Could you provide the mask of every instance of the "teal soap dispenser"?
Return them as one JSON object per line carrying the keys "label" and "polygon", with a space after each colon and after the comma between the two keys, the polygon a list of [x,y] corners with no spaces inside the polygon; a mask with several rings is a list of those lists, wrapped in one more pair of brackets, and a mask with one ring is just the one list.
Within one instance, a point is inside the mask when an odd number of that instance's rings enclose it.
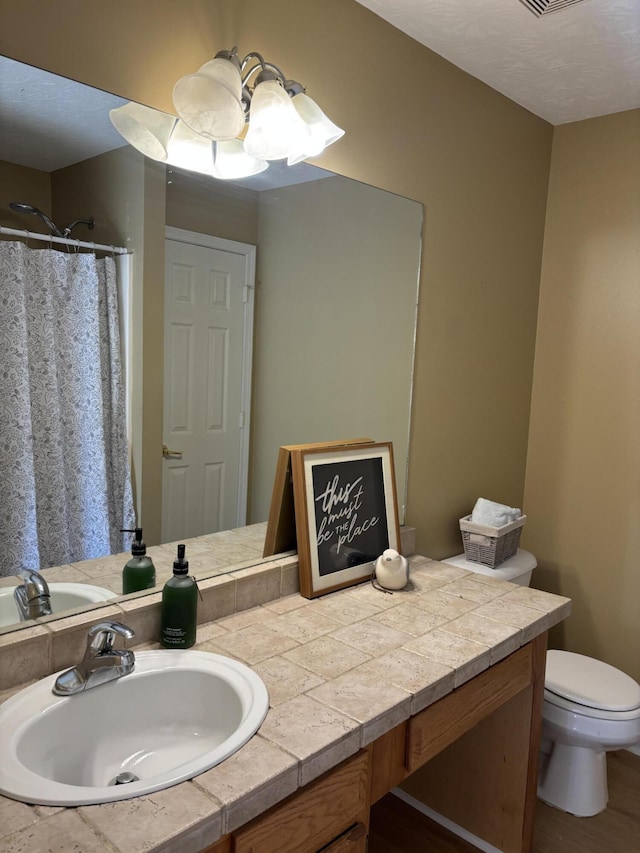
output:
{"label": "teal soap dispenser", "polygon": [[131,532],[135,534],[131,550],[131,559],[124,565],[122,577],[123,594],[135,592],[155,587],[156,583],[155,567],[152,560],[146,553],[146,546],[142,538],[142,528],[137,527],[133,530],[125,530],[121,532]]}
{"label": "teal soap dispenser", "polygon": [[189,563],[185,558],[185,545],[180,543],[177,547],[177,557],[173,564],[173,577],[168,580],[164,586],[162,594],[161,617],[161,645],[166,648],[188,648],[194,645],[196,637],[197,611],[197,587],[195,579],[188,574]]}

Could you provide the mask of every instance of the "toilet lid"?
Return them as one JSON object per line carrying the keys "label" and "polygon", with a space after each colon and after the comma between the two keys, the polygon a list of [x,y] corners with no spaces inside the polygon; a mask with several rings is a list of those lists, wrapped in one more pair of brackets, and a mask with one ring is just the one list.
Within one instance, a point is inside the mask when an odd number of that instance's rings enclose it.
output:
{"label": "toilet lid", "polygon": [[607,663],[582,655],[570,652],[555,650],[548,650],[546,661],[545,688],[555,694],[576,703],[593,708],[612,711],[629,711],[640,707],[640,686],[634,679]]}
{"label": "toilet lid", "polygon": [[467,561],[465,552],[439,561],[472,572],[489,576],[495,579],[512,582],[517,578],[530,573],[537,567],[537,559],[528,551],[518,548],[516,554],[502,563],[498,567],[494,568],[475,562]]}

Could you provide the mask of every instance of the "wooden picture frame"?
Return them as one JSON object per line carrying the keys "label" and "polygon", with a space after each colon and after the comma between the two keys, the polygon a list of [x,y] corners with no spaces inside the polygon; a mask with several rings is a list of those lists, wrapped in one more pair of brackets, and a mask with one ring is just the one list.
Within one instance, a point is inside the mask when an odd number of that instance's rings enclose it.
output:
{"label": "wooden picture frame", "polygon": [[300,592],[303,597],[313,598],[369,579],[378,556],[388,548],[400,549],[400,541],[392,442],[382,442],[359,446],[341,447],[322,446],[291,451],[291,457],[300,579]]}
{"label": "wooden picture frame", "polygon": [[263,553],[264,558],[296,549],[297,545],[291,461],[291,451],[316,448],[341,447],[356,445],[373,444],[374,440],[370,438],[357,438],[353,439],[282,446],[279,449]]}

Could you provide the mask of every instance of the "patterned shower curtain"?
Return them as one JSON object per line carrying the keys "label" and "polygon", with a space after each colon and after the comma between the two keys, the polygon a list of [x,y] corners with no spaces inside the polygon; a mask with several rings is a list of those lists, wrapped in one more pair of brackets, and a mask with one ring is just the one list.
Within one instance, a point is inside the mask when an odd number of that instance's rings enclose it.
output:
{"label": "patterned shower curtain", "polygon": [[122,375],[115,263],[112,258],[97,259],[93,254],[67,253],[50,249],[32,249],[19,242],[0,242],[0,576],[13,575],[19,567],[40,569],[124,551],[130,536],[124,540],[119,529],[134,527],[134,519]]}

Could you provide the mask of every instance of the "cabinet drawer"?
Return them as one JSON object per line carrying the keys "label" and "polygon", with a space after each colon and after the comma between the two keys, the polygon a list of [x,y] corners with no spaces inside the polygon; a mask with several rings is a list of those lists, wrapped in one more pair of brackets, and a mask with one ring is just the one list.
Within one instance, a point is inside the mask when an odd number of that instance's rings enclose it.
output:
{"label": "cabinet drawer", "polygon": [[285,801],[237,831],[233,833],[233,853],[264,853],[273,851],[279,853],[300,853],[317,850],[330,842],[361,818],[362,811],[368,808],[369,751],[362,751]]}
{"label": "cabinet drawer", "polygon": [[532,652],[529,644],[471,680],[442,699],[418,714],[409,721],[407,742],[406,767],[410,773],[416,770],[529,685],[533,679]]}

